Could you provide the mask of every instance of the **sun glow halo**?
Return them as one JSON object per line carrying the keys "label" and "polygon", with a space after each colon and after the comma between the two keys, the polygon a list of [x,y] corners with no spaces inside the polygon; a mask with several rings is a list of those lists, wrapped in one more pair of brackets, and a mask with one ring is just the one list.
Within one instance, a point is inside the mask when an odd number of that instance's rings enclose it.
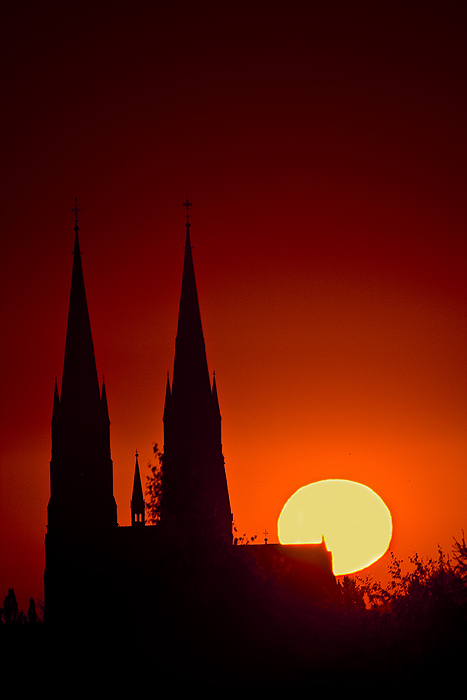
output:
{"label": "sun glow halo", "polygon": [[312,483],[297,490],[283,507],[278,522],[278,531],[279,541],[283,544],[312,543],[320,542],[324,534],[326,544],[333,557],[333,570],[335,575],[340,575],[353,573],[369,566],[379,559],[388,549],[392,535],[392,518],[389,510],[380,497],[368,487],[356,482],[337,479],[332,479]]}

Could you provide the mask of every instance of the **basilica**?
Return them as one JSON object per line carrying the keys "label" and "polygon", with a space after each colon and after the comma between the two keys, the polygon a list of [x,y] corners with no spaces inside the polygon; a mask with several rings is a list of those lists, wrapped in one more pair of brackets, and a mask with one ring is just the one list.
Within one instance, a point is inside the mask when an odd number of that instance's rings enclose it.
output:
{"label": "basilica", "polygon": [[[144,497],[137,456],[131,499],[131,525],[123,528],[117,524],[117,508],[113,491],[113,465],[111,457],[110,424],[105,383],[99,385],[82,267],[76,204],[74,253],[63,371],[60,387],[55,383],[52,417],[52,452],[50,466],[50,493],[45,544],[46,561],[44,579],[46,620],[51,624],[66,624],[72,604],[75,619],[92,622],[107,611],[122,608],[122,601],[132,600],[134,616],[144,618],[151,611],[174,609],[200,597],[205,588],[229,597],[229,586],[235,585],[236,595],[248,595],[248,576],[256,576],[258,571],[270,576],[280,573],[281,585],[294,587],[298,594],[319,598],[331,592],[336,583],[332,571],[332,556],[324,542],[305,545],[283,545],[272,543],[240,545],[232,537],[232,515],[221,438],[221,416],[215,376],[212,381],[208,370],[190,239],[189,203],[187,198],[183,270],[173,372],[167,379],[165,402],[162,408],[164,437],[159,518],[155,525],[146,524]],[[247,573],[234,581],[239,560]]]}

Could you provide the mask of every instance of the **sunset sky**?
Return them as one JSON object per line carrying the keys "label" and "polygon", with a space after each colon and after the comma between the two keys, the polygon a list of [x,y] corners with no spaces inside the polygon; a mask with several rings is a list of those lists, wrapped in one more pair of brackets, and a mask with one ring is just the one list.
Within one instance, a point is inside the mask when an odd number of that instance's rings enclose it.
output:
{"label": "sunset sky", "polygon": [[[210,372],[215,371],[222,418],[222,438],[232,510],[239,533],[277,540],[277,519],[284,503],[300,486],[328,478],[356,480],[375,490],[392,512],[394,528],[391,550],[406,560],[412,552],[435,557],[438,543],[448,552],[467,526],[467,289],[466,285],[467,177],[467,60],[464,3],[254,2],[101,2],[9,2],[2,19],[2,84],[1,327],[0,604],[11,586],[25,608],[30,596],[42,599],[54,377],[61,381],[74,240],[72,206],[78,197],[81,252],[99,376],[105,378],[111,423],[111,442],[119,525],[129,525],[135,449],[145,477],[154,442],[163,444],[162,415],[167,371],[172,372],[185,236],[183,200],[191,200],[191,240]],[[382,575],[389,555],[367,572]]]}

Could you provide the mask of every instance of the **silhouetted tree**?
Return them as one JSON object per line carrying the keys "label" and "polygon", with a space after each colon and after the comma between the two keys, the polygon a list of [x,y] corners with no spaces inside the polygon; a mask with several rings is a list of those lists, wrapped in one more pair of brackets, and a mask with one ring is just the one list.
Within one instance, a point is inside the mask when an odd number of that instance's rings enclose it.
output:
{"label": "silhouetted tree", "polygon": [[396,558],[392,552],[388,570],[391,578],[387,586],[383,587],[380,582],[376,582],[370,577],[364,580],[357,578],[366,597],[370,608],[394,612],[399,608],[414,604],[424,596],[431,601],[445,599],[464,601],[464,597],[467,593],[467,587],[461,577],[462,559],[462,554],[459,555],[461,564],[453,567],[443,550],[439,547],[437,559],[420,557],[417,553],[408,558],[412,568],[404,574],[402,567],[403,560]]}
{"label": "silhouetted tree", "polygon": [[153,444],[153,450],[156,461],[154,465],[150,463],[148,464],[151,474],[146,477],[146,483],[145,494],[147,499],[146,504],[146,521],[150,524],[156,524],[160,519],[160,508],[162,489],[163,453],[159,450],[157,442]]}
{"label": "silhouetted tree", "polygon": [[461,578],[467,582],[467,545],[465,541],[464,531],[462,531],[462,540],[460,543],[455,537],[454,540],[453,551],[455,562],[456,562],[455,567],[456,572],[461,576]]}
{"label": "silhouetted tree", "polygon": [[347,607],[365,608],[365,592],[362,586],[360,586],[356,580],[347,575],[343,577],[342,582],[338,581],[338,593],[337,600]]}
{"label": "silhouetted tree", "polygon": [[5,624],[10,624],[17,623],[20,617],[19,612],[18,605],[15,593],[13,588],[9,588],[8,593],[4,600],[2,612],[3,620]]}
{"label": "silhouetted tree", "polygon": [[[463,658],[467,650],[467,582],[440,547],[437,559],[423,558],[416,554],[409,557],[410,569],[404,573],[402,566],[403,561],[392,554],[389,569],[391,579],[385,587],[369,578],[362,580],[357,578],[357,584],[367,601],[367,608],[355,627],[365,631],[365,636],[373,640],[367,656],[375,660],[375,667],[382,673],[389,672],[391,668],[397,669],[400,679],[415,678],[415,674],[424,673],[436,668],[438,672],[445,672]],[[358,645],[354,639],[356,650],[363,648],[363,635],[360,636]]]}
{"label": "silhouetted tree", "polygon": [[[3,608],[0,606],[0,624],[17,626],[27,624],[36,624],[42,621],[41,617],[37,614],[35,601],[30,597],[28,609],[26,616],[22,610],[20,610],[17,602],[16,595],[13,588],[9,588],[8,593],[4,599]],[[39,606],[43,619],[43,604],[39,601]]]}
{"label": "silhouetted tree", "polygon": [[28,611],[26,617],[29,624],[35,624],[38,622],[38,618],[34,599],[31,597],[29,601]]}

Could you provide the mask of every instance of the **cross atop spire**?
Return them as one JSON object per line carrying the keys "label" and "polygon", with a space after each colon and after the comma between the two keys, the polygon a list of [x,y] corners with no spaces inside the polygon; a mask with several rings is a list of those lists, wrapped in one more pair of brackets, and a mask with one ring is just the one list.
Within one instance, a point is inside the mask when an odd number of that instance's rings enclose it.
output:
{"label": "cross atop spire", "polygon": [[186,200],[183,204],[186,208],[186,217],[187,221],[186,222],[186,226],[188,227],[190,226],[189,219],[189,207],[193,205],[191,204],[193,203],[189,202],[188,195]]}
{"label": "cross atop spire", "polygon": [[73,209],[70,211],[74,212],[75,216],[75,231],[79,230],[78,229],[78,212],[82,210],[77,206],[77,199],[75,196],[75,205]]}

